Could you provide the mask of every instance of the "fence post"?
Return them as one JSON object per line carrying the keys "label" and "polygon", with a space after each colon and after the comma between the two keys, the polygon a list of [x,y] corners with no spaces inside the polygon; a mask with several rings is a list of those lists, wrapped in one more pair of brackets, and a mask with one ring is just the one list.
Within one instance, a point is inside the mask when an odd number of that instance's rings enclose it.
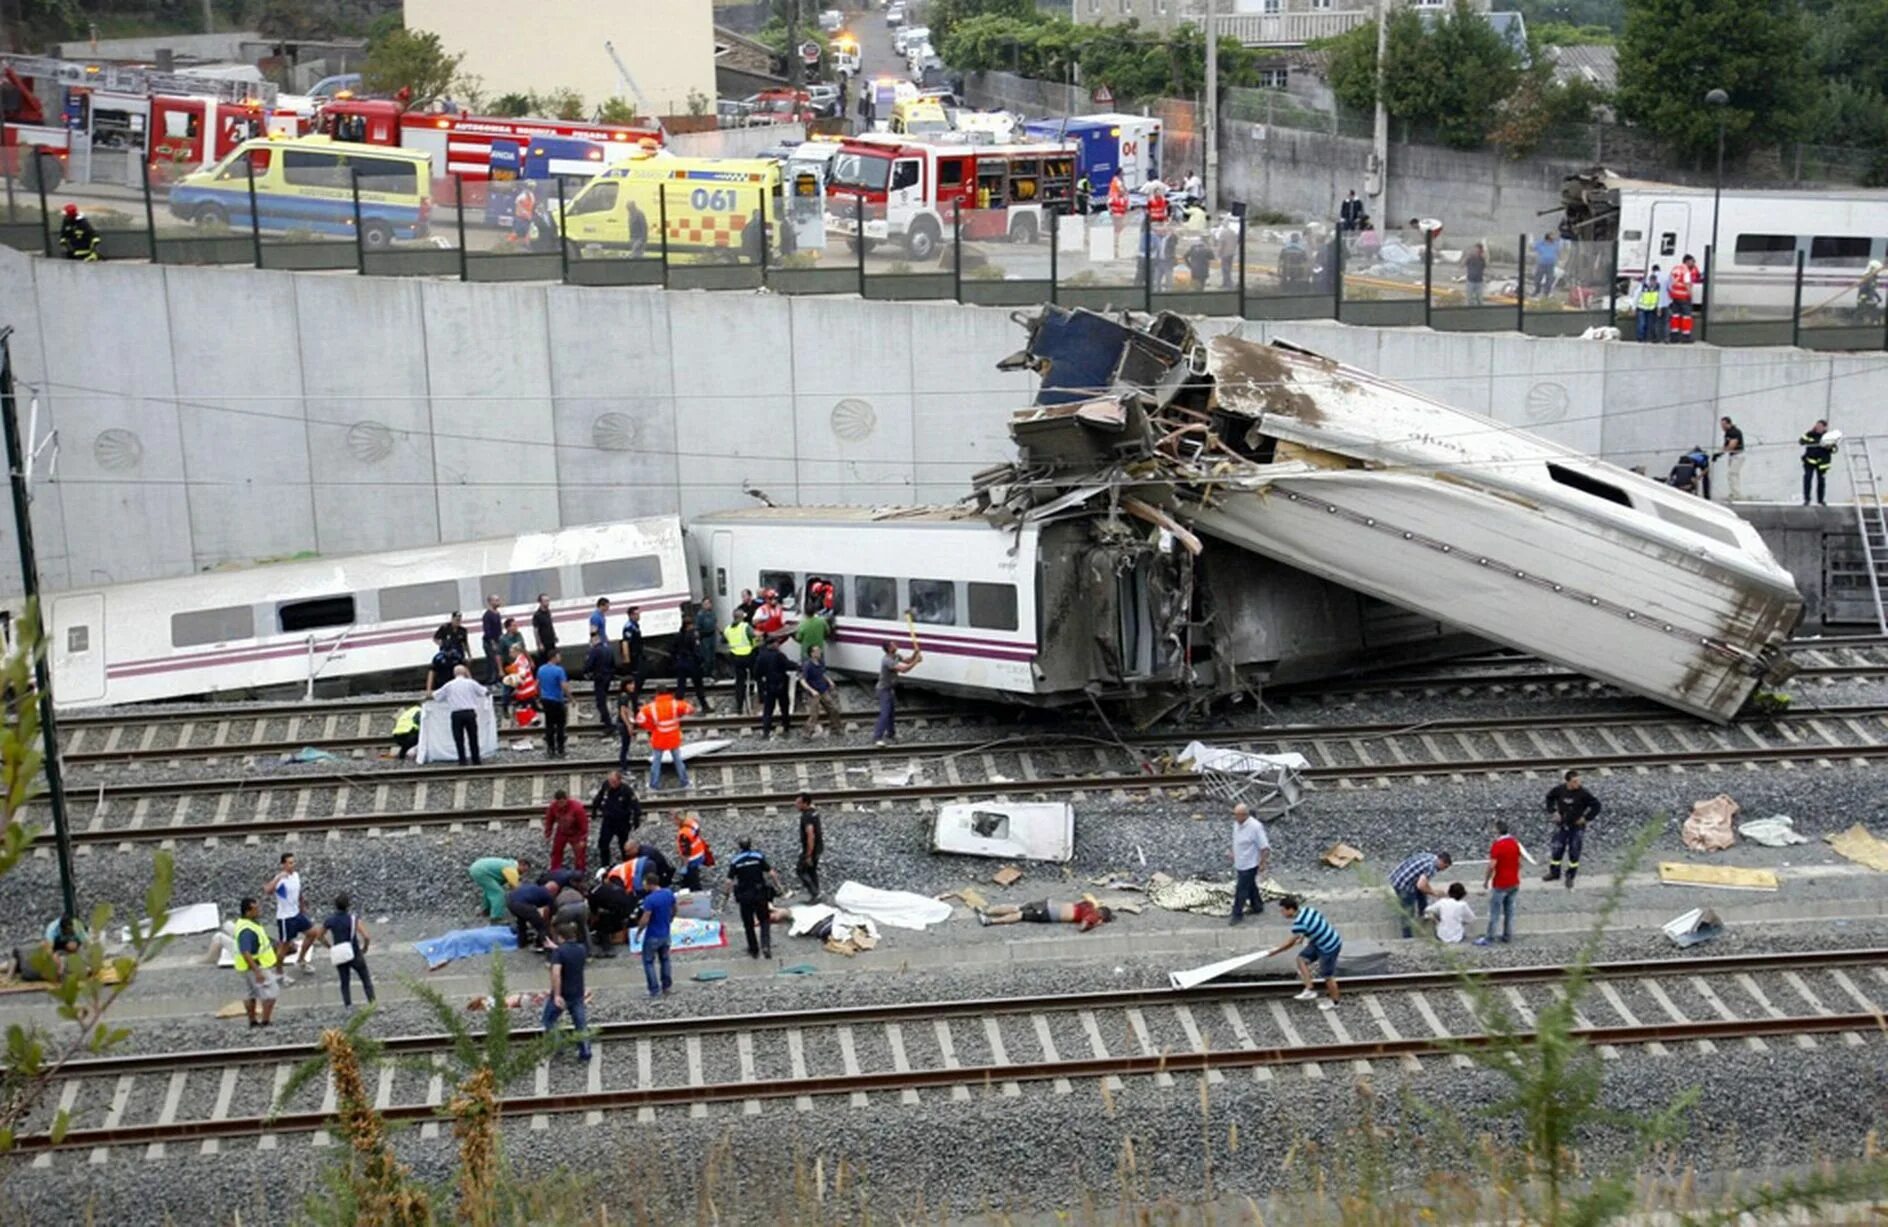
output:
{"label": "fence post", "polygon": [[1154,249],[1152,245],[1151,212],[1144,208],[1142,217],[1140,263],[1142,275],[1144,312],[1152,314],[1152,301],[1155,259]]}
{"label": "fence post", "polygon": [[254,160],[245,154],[244,158],[246,173],[247,191],[251,220],[252,242],[254,265],[258,270],[264,266],[259,223],[259,209],[254,177]]}
{"label": "fence post", "polygon": [[661,235],[662,284],[665,289],[669,287],[670,273],[670,258],[666,203],[667,191],[669,184],[665,181],[659,185],[658,199],[659,211],[659,224]]}
{"label": "fence post", "polygon": [[1527,234],[1518,235],[1517,259],[1516,330],[1525,334],[1525,309],[1528,271],[1527,262]]}
{"label": "fence post", "polygon": [[1705,249],[1705,274],[1704,283],[1706,292],[1702,301],[1694,300],[1694,311],[1701,315],[1700,343],[1709,343],[1710,321],[1713,314],[1710,301],[1716,278],[1715,253],[1714,247],[1708,245]]}
{"label": "fence post", "polygon": [[152,264],[158,263],[158,249],[148,161],[139,153],[138,158],[141,173],[142,191],[147,223],[148,256]]}
{"label": "fence post", "polygon": [[[1059,278],[1059,231],[1061,212],[1053,209],[1049,214],[1050,228],[1050,301],[1053,306],[1058,300],[1057,285]],[[1079,209],[1082,205],[1078,202],[1075,207]]]}
{"label": "fence post", "polygon": [[953,236],[953,296],[956,302],[962,303],[962,251],[961,206],[953,208],[952,214]]}
{"label": "fence post", "polygon": [[4,176],[7,208],[7,222],[11,224],[17,220],[17,213],[15,197],[15,171],[11,165],[0,169],[0,176]]}
{"label": "fence post", "polygon": [[1332,319],[1341,322],[1341,306],[1344,294],[1344,268],[1346,257],[1345,232],[1341,227],[1336,233],[1334,238],[1333,289],[1333,302]]}
{"label": "fence post", "polygon": [[1618,243],[1616,239],[1610,245],[1609,275],[1607,288],[1608,304],[1608,326],[1617,326]]}
{"label": "fence post", "polygon": [[1796,254],[1796,264],[1793,297],[1791,343],[1792,347],[1800,347],[1802,297],[1805,266],[1805,252],[1799,248]]}
{"label": "fence post", "polygon": [[42,159],[47,156],[44,150],[35,148],[33,152],[33,160],[39,205],[43,244],[43,253],[46,258],[53,258],[54,249],[48,202],[46,192],[46,178]]}
{"label": "fence post", "polygon": [[1424,305],[1423,322],[1425,327],[1431,327],[1432,296],[1433,288],[1433,234],[1425,229],[1424,264]]}
{"label": "fence post", "polygon": [[866,275],[865,256],[866,252],[865,209],[862,195],[855,198],[855,221],[856,237],[855,250],[857,257],[858,291],[862,299],[866,296]]}
{"label": "fence post", "polygon": [[568,246],[565,230],[566,203],[563,178],[560,174],[555,179],[558,197],[558,211],[555,229],[558,238],[560,261],[560,280],[568,285],[569,273]]}
{"label": "fence post", "polygon": [[768,283],[768,266],[770,227],[767,219],[766,198],[762,196],[757,212],[760,222],[761,239],[759,257],[761,286],[766,287]]}
{"label": "fence post", "polygon": [[1248,301],[1247,260],[1248,220],[1243,211],[1238,217],[1239,233],[1238,274],[1238,298],[1239,314],[1242,319],[1246,318]]}
{"label": "fence post", "polygon": [[363,222],[360,197],[358,168],[350,167],[350,182],[354,223],[354,234],[357,258],[357,275],[366,274],[364,241],[362,233]]}
{"label": "fence post", "polygon": [[458,247],[459,276],[462,283],[469,281],[469,262],[467,253],[462,174],[455,172],[452,176],[455,192],[455,210]]}

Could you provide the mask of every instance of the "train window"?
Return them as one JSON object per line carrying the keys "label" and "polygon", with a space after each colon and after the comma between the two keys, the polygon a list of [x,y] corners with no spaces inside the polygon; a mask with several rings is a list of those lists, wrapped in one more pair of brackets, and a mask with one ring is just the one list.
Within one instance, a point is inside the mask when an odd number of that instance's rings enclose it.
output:
{"label": "train window", "polygon": [[80,654],[89,651],[89,627],[80,625],[68,627],[66,651],[70,654]]}
{"label": "train window", "polygon": [[504,605],[534,605],[540,592],[554,601],[562,597],[560,574],[556,568],[543,568],[534,570],[495,574],[483,576],[480,581],[482,593],[498,595]]}
{"label": "train window", "polygon": [[864,618],[891,621],[899,619],[896,581],[890,578],[865,576],[859,576],[854,579],[856,602],[855,615]]}
{"label": "train window", "polygon": [[969,625],[976,628],[1012,631],[1018,629],[1018,602],[1016,586],[1009,584],[972,582],[968,583],[968,615]]}
{"label": "train window", "polygon": [[[835,615],[844,613],[845,582],[842,577],[830,577],[822,575],[817,577],[831,588],[830,612]],[[808,580],[809,585],[816,576],[809,575]]]}
{"label": "train window", "polygon": [[1734,264],[1742,266],[1772,266],[1785,267],[1794,265],[1797,239],[1791,235],[1739,234],[1735,244]]}
{"label": "train window", "polygon": [[604,561],[583,565],[580,571],[585,595],[602,596],[661,590],[662,582],[661,559],[653,554],[625,559]]}
{"label": "train window", "polygon": [[460,607],[459,583],[453,579],[390,587],[379,590],[379,618],[383,622],[420,618],[431,619],[444,619],[451,611]]}
{"label": "train window", "polygon": [[1623,490],[1609,483],[1597,479],[1581,471],[1550,463],[1547,467],[1551,478],[1558,483],[1610,502],[1630,508],[1633,504]]}
{"label": "train window", "polygon": [[353,625],[355,618],[355,601],[351,593],[278,604],[277,615],[280,628],[284,633],[314,630],[329,627]]}
{"label": "train window", "polygon": [[957,621],[955,584],[951,581],[919,579],[911,579],[908,585],[913,615],[916,621],[936,625],[954,625]]}
{"label": "train window", "polygon": [[245,605],[172,614],[171,621],[172,641],[174,647],[187,647],[255,638],[253,607]]}
{"label": "train window", "polygon": [[716,595],[725,598],[728,594],[727,570],[718,566],[715,570],[715,583]]}
{"label": "train window", "polygon": [[773,590],[784,605],[792,602],[797,592],[797,578],[795,573],[790,571],[764,571],[759,572],[758,580],[761,590]]}
{"label": "train window", "polygon": [[1816,266],[1866,265],[1871,255],[1872,240],[1868,237],[1848,236],[1815,236],[1812,241],[1807,264]]}

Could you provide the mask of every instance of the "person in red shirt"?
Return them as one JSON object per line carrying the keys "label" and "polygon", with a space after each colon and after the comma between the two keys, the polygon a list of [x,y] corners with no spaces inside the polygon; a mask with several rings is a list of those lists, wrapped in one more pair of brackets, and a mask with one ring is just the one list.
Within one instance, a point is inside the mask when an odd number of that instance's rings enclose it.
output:
{"label": "person in red shirt", "polygon": [[1497,835],[1489,850],[1489,862],[1483,888],[1491,893],[1486,934],[1475,941],[1476,946],[1489,946],[1496,940],[1497,920],[1501,924],[1500,942],[1505,943],[1512,941],[1514,902],[1521,880],[1521,865],[1523,850],[1518,840],[1513,837],[1505,820],[1497,820],[1496,826]]}
{"label": "person in red shirt", "polygon": [[580,874],[586,871],[588,827],[588,814],[582,803],[570,798],[567,791],[560,789],[555,793],[553,801],[547,809],[544,820],[544,836],[551,844],[550,868],[554,870],[563,868],[563,855],[567,849],[573,852],[575,867]]}
{"label": "person in red shirt", "polygon": [[1044,901],[1019,905],[996,905],[977,911],[979,922],[985,926],[1024,923],[1074,923],[1084,932],[1111,921],[1114,917],[1111,909],[1085,898],[1072,904]]}

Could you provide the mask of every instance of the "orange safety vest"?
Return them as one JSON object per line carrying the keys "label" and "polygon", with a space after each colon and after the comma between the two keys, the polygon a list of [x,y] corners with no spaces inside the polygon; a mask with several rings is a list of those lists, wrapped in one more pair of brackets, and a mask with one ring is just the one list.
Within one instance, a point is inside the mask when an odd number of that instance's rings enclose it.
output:
{"label": "orange safety vest", "polygon": [[694,709],[687,702],[676,700],[672,695],[664,693],[645,705],[638,714],[637,725],[650,733],[652,748],[658,751],[679,749],[682,743],[681,722],[683,717],[692,713]]}
{"label": "orange safety vest", "polygon": [[1147,208],[1149,220],[1156,223],[1165,222],[1169,217],[1169,207],[1164,194],[1157,193],[1149,197]]}
{"label": "orange safety vest", "polygon": [[534,669],[527,660],[521,660],[508,676],[513,688],[513,701],[519,703],[526,703],[534,701],[538,698],[539,691]]}
{"label": "orange safety vest", "polygon": [[754,629],[764,634],[771,634],[779,631],[784,626],[784,613],[780,605],[769,602],[763,605],[754,615],[753,622]]}
{"label": "orange safety vest", "polygon": [[1685,265],[1681,264],[1674,267],[1671,276],[1669,293],[1674,302],[1689,302],[1691,295],[1691,272]]}
{"label": "orange safety vest", "polygon": [[1117,176],[1111,180],[1108,192],[1108,206],[1110,213],[1118,217],[1125,216],[1128,210],[1128,196],[1120,178]]}
{"label": "orange safety vest", "polygon": [[679,827],[677,833],[677,850],[680,861],[685,865],[693,861],[706,859],[707,846],[700,834],[698,821],[687,817]]}

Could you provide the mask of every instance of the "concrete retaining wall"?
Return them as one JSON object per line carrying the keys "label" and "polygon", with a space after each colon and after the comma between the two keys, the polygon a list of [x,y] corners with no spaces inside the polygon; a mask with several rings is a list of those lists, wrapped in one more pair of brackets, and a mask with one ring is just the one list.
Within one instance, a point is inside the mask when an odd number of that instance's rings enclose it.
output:
{"label": "concrete retaining wall", "polygon": [[[1007,414],[1032,396],[1031,379],[993,370],[1023,339],[1004,309],[751,294],[487,284],[210,268],[47,262],[0,250],[0,324],[13,324],[16,369],[40,407],[40,432],[59,431],[57,475],[40,466],[34,508],[44,582],[53,589],[154,577],[303,552],[338,554],[489,536],[654,512],[692,513],[744,504],[752,487],[784,503],[954,500],[976,470],[1008,459]],[[1878,357],[1636,345],[1279,322],[1241,325],[1248,337],[1283,337],[1622,464],[1663,472],[1685,446],[1712,443],[1719,412],[1736,417],[1751,443],[1745,497],[1795,499],[1798,432],[1824,414],[1851,435],[1888,434],[1888,366]],[[0,514],[0,587],[18,592],[11,518]],[[1847,483],[1838,465],[1830,497],[1846,499]]]}

